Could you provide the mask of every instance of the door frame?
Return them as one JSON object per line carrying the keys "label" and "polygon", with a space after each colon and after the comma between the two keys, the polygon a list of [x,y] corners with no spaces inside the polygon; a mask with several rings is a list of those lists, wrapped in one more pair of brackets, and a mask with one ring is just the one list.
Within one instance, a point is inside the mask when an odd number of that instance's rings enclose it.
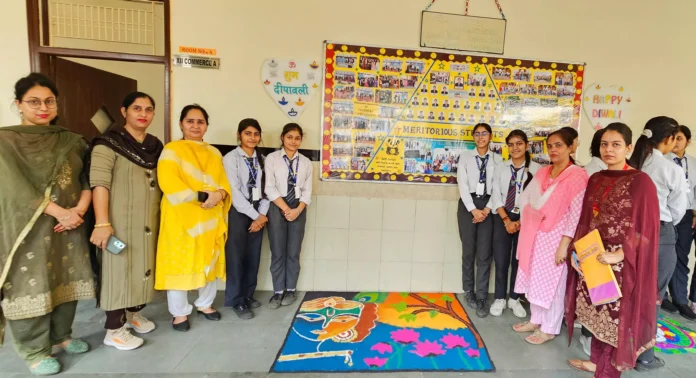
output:
{"label": "door frame", "polygon": [[[163,3],[164,17],[164,56],[112,52],[69,48],[53,47],[49,46],[49,21],[48,17],[41,18],[40,9],[48,10],[48,0],[26,0],[30,64],[31,72],[44,72],[48,70],[51,57],[81,58],[154,64],[162,64],[164,68],[164,123],[165,127],[164,132],[165,144],[171,140],[171,88],[170,84],[171,74],[171,35],[170,0],[150,0]],[[42,27],[44,33],[40,32]]]}

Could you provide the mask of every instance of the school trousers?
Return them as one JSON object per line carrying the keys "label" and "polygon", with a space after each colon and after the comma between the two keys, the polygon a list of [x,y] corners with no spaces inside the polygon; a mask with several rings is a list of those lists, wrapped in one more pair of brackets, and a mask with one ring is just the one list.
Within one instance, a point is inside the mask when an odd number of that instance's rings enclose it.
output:
{"label": "school trousers", "polygon": [[[516,251],[519,235],[519,231],[513,234],[509,234],[501,217],[498,214],[492,215],[493,219],[493,237],[492,242],[493,258],[495,262],[495,299],[505,299],[509,292],[509,298],[514,300],[518,299],[520,295],[514,291],[518,267],[518,261],[516,255]],[[520,219],[519,214],[508,213],[508,216],[511,222],[515,222]]]}
{"label": "school trousers", "polygon": [[[664,298],[666,292],[677,262],[676,249],[676,229],[671,222],[661,222],[658,253],[658,280],[657,284],[658,292],[658,298]],[[652,347],[647,350],[638,357],[639,361],[650,362],[654,360],[654,351]],[[661,307],[659,303],[656,307],[657,318],[659,317]]]}
{"label": "school trousers", "polygon": [[[467,210],[460,198],[458,209],[458,224],[460,237],[462,244],[462,282],[464,291],[475,291],[477,299],[486,299],[488,295],[490,272],[492,257],[493,215],[489,214],[483,222],[479,223],[473,223],[473,214]],[[489,195],[479,197],[472,193],[472,197],[476,208],[480,210],[484,209],[490,198]],[[473,266],[475,261],[476,270]]]}
{"label": "school trousers", "polygon": [[[272,276],[273,286],[274,292],[281,292],[288,289],[292,290],[296,289],[300,271],[300,255],[305,232],[306,216],[306,209],[292,222],[287,221],[279,207],[273,203],[271,203],[268,213],[269,222],[268,227],[271,255],[271,264],[270,269]],[[287,204],[292,208],[296,208],[299,204],[299,200],[295,199],[292,204]]]}
{"label": "school trousers", "polygon": [[253,298],[257,285],[257,279],[260,262],[263,233],[263,229],[256,232],[248,232],[253,220],[246,215],[239,212],[233,207],[229,213],[228,220],[229,230],[225,248],[226,262],[226,288],[224,305],[234,307],[244,304],[246,298]]}
{"label": "school trousers", "polygon": [[676,243],[675,247],[677,260],[674,272],[668,286],[672,301],[676,305],[688,305],[689,301],[687,287],[689,284],[689,255],[691,250],[691,246],[693,242],[693,231],[692,227],[693,215],[691,210],[688,210],[683,218],[676,227]]}

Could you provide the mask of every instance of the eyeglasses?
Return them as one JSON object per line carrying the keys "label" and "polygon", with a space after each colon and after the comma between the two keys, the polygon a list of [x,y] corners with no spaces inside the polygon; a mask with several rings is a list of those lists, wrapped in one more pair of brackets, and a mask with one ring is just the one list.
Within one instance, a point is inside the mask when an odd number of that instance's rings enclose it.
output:
{"label": "eyeglasses", "polygon": [[472,135],[475,137],[485,137],[491,135],[487,132],[485,131],[483,132],[477,132]]}
{"label": "eyeglasses", "polygon": [[56,108],[57,104],[57,100],[54,98],[49,98],[43,101],[39,99],[36,99],[24,100],[21,102],[27,103],[30,108],[34,109],[38,109],[40,108],[42,103],[44,103],[48,109],[52,109]]}

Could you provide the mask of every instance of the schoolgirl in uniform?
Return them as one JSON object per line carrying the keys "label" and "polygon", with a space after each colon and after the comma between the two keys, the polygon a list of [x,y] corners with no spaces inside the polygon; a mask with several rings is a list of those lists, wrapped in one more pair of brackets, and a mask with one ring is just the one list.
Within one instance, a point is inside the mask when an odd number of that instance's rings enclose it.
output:
{"label": "schoolgirl in uniform", "polygon": [[[463,256],[462,263],[462,275],[463,287],[467,304],[476,310],[477,316],[486,317],[489,312],[487,301],[492,253],[493,221],[490,213],[494,207],[491,197],[496,169],[502,162],[501,156],[489,150],[492,133],[491,125],[480,123],[474,127],[473,134],[476,149],[462,153],[457,176],[460,198],[458,209],[458,224]],[[474,276],[474,261],[476,261],[476,276]]]}
{"label": "schoolgirl in uniform", "polygon": [[[670,280],[675,269],[677,257],[675,248],[676,240],[675,226],[681,221],[688,206],[687,187],[684,171],[664,156],[674,149],[679,124],[673,119],[665,116],[659,116],[651,119],[647,122],[643,132],[635,144],[635,148],[630,160],[631,166],[648,174],[656,185],[660,211],[660,229],[658,259],[658,284],[659,298],[664,298]],[[650,371],[664,366],[664,361],[655,355],[651,347],[637,358],[636,370],[643,371]],[[660,305],[656,309],[659,317]]]}
{"label": "schoolgirl in uniform", "polygon": [[[492,204],[496,214],[492,216],[493,220],[493,258],[495,262],[495,299],[490,309],[490,314],[494,316],[500,316],[505,308],[512,309],[514,315],[523,319],[527,314],[519,300],[520,295],[514,292],[518,263],[516,256],[516,250],[520,227],[520,215],[519,196],[541,166],[535,162],[531,161],[531,156],[528,150],[528,137],[522,130],[513,130],[505,137],[511,159],[501,164],[495,173],[492,194]],[[508,275],[511,279],[508,292]],[[505,299],[509,293],[509,301]]]}
{"label": "schoolgirl in uniform", "polygon": [[264,159],[257,147],[261,139],[261,128],[257,120],[248,118],[239,123],[237,136],[239,143],[238,147],[224,156],[223,163],[232,192],[233,204],[228,217],[228,237],[225,248],[226,258],[226,282],[225,305],[233,308],[237,316],[242,319],[251,319],[254,315],[250,308],[259,308],[261,303],[254,298],[260,261],[263,231],[268,222],[267,214],[270,202],[263,196],[264,168]]}
{"label": "schoolgirl in uniform", "polygon": [[296,301],[296,287],[300,271],[300,254],[305,231],[306,215],[306,207],[310,205],[312,192],[312,164],[308,158],[300,154],[298,150],[303,139],[303,130],[297,123],[288,123],[283,129],[281,135],[281,148],[266,157],[266,173],[265,192],[271,204],[268,214],[269,222],[269,236],[271,252],[271,271],[274,290],[274,294],[270,300],[269,308],[276,309],[283,305],[290,305]]}
{"label": "schoolgirl in uniform", "polygon": [[[686,149],[691,140],[691,132],[689,128],[683,125],[678,127],[675,149],[665,156],[682,168],[687,182],[688,198],[688,204],[684,216],[676,227],[677,239],[676,245],[677,259],[676,267],[669,284],[669,292],[671,296],[671,302],[666,296],[662,303],[662,309],[673,314],[678,313],[687,320],[696,321],[696,315],[694,311],[695,305],[689,306],[688,288],[689,268],[689,256],[691,249],[695,224],[694,211],[696,207],[696,202],[694,198],[696,178],[696,158],[686,153]],[[691,300],[696,302],[696,293],[694,292],[696,280],[692,280],[691,289]]]}

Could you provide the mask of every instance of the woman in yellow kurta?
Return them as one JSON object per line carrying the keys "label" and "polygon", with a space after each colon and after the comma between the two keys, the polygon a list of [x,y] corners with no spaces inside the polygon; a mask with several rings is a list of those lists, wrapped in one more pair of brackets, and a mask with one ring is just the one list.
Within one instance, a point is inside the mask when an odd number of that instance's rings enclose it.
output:
{"label": "woman in yellow kurta", "polygon": [[188,320],[193,308],[187,301],[187,290],[198,290],[200,296],[194,303],[199,313],[209,320],[220,320],[220,314],[211,307],[217,291],[216,279],[225,279],[225,260],[224,247],[227,236],[227,215],[231,205],[230,188],[223,166],[221,153],[214,147],[202,141],[208,126],[208,113],[201,107],[195,104],[184,107],[180,117],[180,125],[185,139],[168,143],[162,152],[158,166],[158,180],[163,193],[161,208],[161,221],[155,275],[155,290],[167,290],[169,312],[173,315],[173,329],[186,332],[190,327]]}

